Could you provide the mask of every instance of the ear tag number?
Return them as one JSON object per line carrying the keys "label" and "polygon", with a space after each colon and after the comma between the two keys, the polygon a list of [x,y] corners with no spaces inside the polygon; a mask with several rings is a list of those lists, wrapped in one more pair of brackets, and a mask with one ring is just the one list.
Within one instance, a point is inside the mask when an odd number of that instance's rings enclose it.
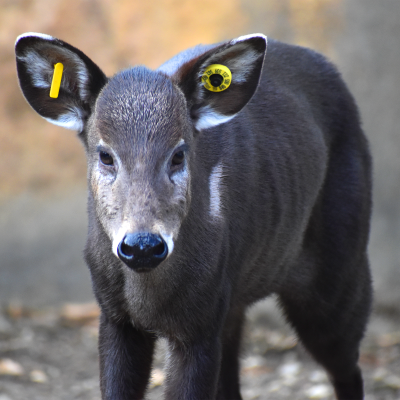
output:
{"label": "ear tag number", "polygon": [[220,92],[226,90],[230,85],[232,80],[232,76],[231,72],[228,67],[220,64],[214,64],[207,67],[203,74],[201,79],[202,83],[207,90],[214,92]]}
{"label": "ear tag number", "polygon": [[63,64],[61,63],[57,63],[56,65],[55,63],[52,81],[50,91],[50,97],[53,98],[58,98],[61,82],[63,70]]}

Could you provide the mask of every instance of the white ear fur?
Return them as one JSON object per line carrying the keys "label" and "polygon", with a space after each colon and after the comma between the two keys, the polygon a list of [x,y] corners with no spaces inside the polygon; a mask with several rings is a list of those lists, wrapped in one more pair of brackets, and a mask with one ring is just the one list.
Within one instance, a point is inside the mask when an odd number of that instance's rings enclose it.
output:
{"label": "white ear fur", "polygon": [[17,44],[20,39],[28,37],[38,37],[47,40],[55,40],[55,38],[49,35],[41,33],[31,32],[27,32],[18,36],[15,42],[15,46]]}
{"label": "white ear fur", "polygon": [[195,124],[195,128],[200,131],[206,129],[220,125],[229,121],[234,118],[237,114],[229,116],[224,115],[219,113],[214,110],[209,106],[204,106],[206,107],[201,108],[199,112],[200,117]]}
{"label": "white ear fur", "polygon": [[51,123],[61,127],[79,132],[83,131],[84,124],[82,114],[79,108],[74,107],[71,113],[64,114],[59,116],[58,119],[54,119],[43,117],[46,120]]}
{"label": "white ear fur", "polygon": [[230,43],[233,44],[253,38],[263,38],[267,43],[267,36],[261,33],[256,33],[254,34],[250,34],[241,36],[235,39],[232,39]]}

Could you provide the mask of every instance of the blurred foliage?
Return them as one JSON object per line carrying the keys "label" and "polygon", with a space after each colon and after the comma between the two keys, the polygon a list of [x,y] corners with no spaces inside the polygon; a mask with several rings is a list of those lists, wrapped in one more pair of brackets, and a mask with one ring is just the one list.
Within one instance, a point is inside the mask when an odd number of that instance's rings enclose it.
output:
{"label": "blurred foliage", "polygon": [[199,43],[212,43],[252,32],[254,28],[276,38],[312,47],[332,56],[332,32],[340,28],[341,16],[340,12],[341,0],[228,0],[194,2],[189,0],[159,0],[154,2],[138,0],[0,0],[0,139],[2,154],[0,158],[0,200],[27,190],[42,194],[68,187],[72,184],[84,184],[86,172],[83,150],[78,140],[72,140],[70,133],[43,120],[32,111],[24,100],[17,83],[13,46],[16,38],[19,34],[29,31],[46,33],[62,39],[81,49],[101,67],[108,76],[120,69],[140,63],[154,69],[181,50]]}

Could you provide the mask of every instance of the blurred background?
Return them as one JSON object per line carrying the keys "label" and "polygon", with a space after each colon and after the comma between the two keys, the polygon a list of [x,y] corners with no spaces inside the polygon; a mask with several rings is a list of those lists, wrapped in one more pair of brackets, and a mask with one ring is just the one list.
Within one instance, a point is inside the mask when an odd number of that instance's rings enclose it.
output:
{"label": "blurred background", "polygon": [[375,310],[389,316],[400,312],[400,16],[400,0],[208,0],[199,1],[179,0],[144,1],[140,0],[0,0],[0,300],[1,304],[16,302],[36,307],[72,302],[84,302],[93,300],[89,275],[82,256],[86,233],[86,169],[84,151],[74,133],[50,124],[38,116],[26,103],[18,87],[13,47],[17,36],[26,31],[42,32],[61,38],[82,50],[110,76],[120,69],[139,64],[155,68],[179,51],[199,43],[211,43],[258,31],[276,39],[313,48],[323,53],[337,65],[359,105],[365,131],[370,141],[374,160],[374,210],[370,244],[370,255],[375,287]]}

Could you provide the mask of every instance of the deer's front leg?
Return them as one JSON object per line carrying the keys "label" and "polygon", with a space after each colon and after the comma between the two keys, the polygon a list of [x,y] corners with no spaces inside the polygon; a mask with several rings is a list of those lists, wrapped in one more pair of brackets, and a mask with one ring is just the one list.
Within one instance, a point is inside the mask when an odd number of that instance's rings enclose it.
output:
{"label": "deer's front leg", "polygon": [[168,368],[165,395],[165,400],[202,400],[207,399],[211,400],[216,398],[217,386],[219,375],[221,359],[221,352],[220,337],[214,337],[201,340],[186,346],[176,342],[170,343],[168,362]]}
{"label": "deer's front leg", "polygon": [[151,371],[151,366],[155,340],[154,336],[146,332],[141,331],[134,328],[131,323],[117,324],[111,321],[103,314],[100,321],[99,344],[100,366],[100,381],[102,397],[103,400],[122,400],[143,399]]}

